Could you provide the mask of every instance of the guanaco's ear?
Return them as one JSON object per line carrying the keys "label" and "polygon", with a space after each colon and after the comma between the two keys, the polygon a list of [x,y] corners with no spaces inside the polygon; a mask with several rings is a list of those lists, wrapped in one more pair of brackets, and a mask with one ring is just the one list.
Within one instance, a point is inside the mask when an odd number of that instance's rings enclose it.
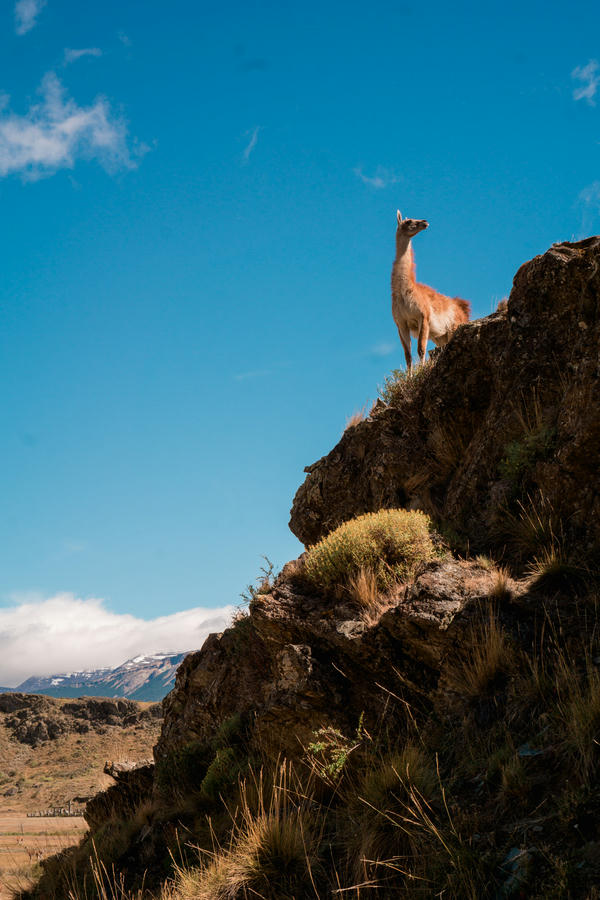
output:
{"label": "guanaco's ear", "polygon": [[397,210],[397,221],[398,225],[400,225],[402,221],[402,218],[400,210]]}

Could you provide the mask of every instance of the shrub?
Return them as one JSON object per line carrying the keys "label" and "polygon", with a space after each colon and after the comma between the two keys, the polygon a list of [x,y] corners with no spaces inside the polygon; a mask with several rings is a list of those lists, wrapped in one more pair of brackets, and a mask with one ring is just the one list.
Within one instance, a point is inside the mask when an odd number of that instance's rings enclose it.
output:
{"label": "shrub", "polygon": [[229,788],[237,783],[239,774],[242,768],[242,764],[237,758],[234,750],[230,746],[217,750],[214,758],[210,764],[201,783],[201,791],[212,799],[216,799]]}
{"label": "shrub", "polygon": [[361,570],[367,570],[373,573],[380,591],[388,589],[397,581],[405,580],[413,576],[418,565],[436,554],[430,531],[431,525],[429,517],[422,512],[399,509],[389,509],[362,515],[343,524],[307,551],[305,566],[306,577],[313,586],[327,593],[341,586],[346,587],[350,578],[356,578]]}

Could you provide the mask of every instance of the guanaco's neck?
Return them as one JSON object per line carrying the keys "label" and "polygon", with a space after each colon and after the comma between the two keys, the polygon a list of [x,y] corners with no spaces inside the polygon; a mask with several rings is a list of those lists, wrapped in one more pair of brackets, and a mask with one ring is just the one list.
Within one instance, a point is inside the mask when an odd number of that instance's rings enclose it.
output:
{"label": "guanaco's neck", "polygon": [[411,286],[415,284],[415,270],[413,253],[411,239],[398,229],[396,233],[396,256],[394,266],[394,274],[404,285]]}

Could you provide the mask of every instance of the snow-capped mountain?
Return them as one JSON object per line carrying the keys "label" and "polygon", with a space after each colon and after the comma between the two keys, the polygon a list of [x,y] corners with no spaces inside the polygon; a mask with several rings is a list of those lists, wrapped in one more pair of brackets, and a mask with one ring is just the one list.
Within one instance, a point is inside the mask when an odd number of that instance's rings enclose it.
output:
{"label": "snow-capped mountain", "polygon": [[44,677],[31,677],[17,687],[8,690],[59,697],[95,696],[112,697],[124,697],[136,700],[155,701],[162,699],[173,687],[177,668],[187,654],[183,653],[165,654],[139,655],[117,667],[105,667],[88,671],[66,672]]}

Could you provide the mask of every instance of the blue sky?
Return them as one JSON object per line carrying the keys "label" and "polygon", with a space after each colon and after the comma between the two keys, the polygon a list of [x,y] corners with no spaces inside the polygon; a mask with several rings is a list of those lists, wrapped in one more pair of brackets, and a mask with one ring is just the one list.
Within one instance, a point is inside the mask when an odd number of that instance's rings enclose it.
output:
{"label": "blue sky", "polygon": [[[390,313],[389,276],[394,249],[395,212],[429,219],[430,229],[414,241],[419,278],[444,292],[471,300],[475,316],[486,315],[508,291],[518,265],[555,242],[600,231],[600,46],[598,5],[546,3],[385,3],[223,4],[14,0],[1,7],[0,194],[3,246],[0,339],[3,420],[0,546],[0,644],[8,653],[17,615],[21,632],[37,626],[52,597],[72,597],[73,617],[60,607],[65,642],[85,600],[96,598],[94,609],[147,621],[200,607],[227,611],[267,556],[279,567],[302,549],[286,527],[291,502],[306,465],[330,450],[351,414],[376,397],[378,383],[404,359]],[[33,661],[41,671],[47,663],[38,647]],[[0,684],[15,676],[0,666]]]}

